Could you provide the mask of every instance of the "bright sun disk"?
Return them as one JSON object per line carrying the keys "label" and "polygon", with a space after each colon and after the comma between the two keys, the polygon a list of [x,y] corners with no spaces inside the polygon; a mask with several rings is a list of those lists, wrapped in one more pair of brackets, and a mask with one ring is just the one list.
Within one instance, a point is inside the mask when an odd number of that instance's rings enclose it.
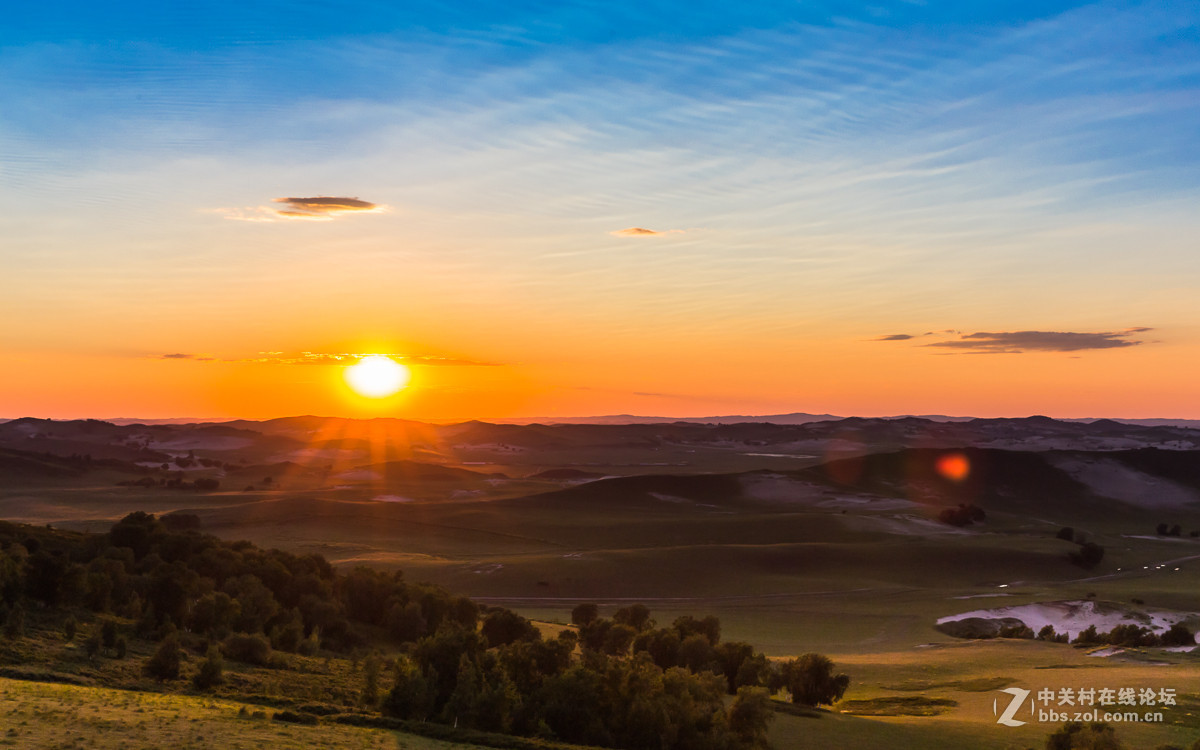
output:
{"label": "bright sun disk", "polygon": [[372,398],[381,398],[392,395],[405,387],[409,383],[410,375],[408,368],[383,355],[372,355],[361,358],[355,365],[346,368],[344,376],[350,387],[360,395]]}

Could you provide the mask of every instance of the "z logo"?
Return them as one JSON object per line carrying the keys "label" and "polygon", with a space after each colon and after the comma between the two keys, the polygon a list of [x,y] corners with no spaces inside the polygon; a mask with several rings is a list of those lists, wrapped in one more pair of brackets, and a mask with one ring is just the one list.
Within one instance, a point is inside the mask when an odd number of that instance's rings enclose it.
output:
{"label": "z logo", "polygon": [[1026,722],[1014,719],[1015,714],[1030,694],[1030,690],[1015,688],[1007,688],[999,691],[1012,695],[1012,699],[1002,714],[999,713],[997,700],[994,700],[993,707],[994,713],[999,715],[997,721],[1000,724],[1011,727],[1018,727],[1024,725]]}

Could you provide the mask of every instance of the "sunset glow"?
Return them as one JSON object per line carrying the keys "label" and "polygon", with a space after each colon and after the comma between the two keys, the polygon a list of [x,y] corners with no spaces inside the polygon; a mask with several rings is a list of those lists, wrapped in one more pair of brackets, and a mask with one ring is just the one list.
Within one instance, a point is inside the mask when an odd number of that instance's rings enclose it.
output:
{"label": "sunset glow", "polygon": [[[310,413],[440,420],[633,414],[670,416],[812,414],[1200,418],[1194,373],[1200,369],[1200,98],[1194,96],[1200,5],[1149,2],[794,4],[408,4],[265,9],[220,2],[199,17],[188,7],[87,4],[13,7],[0,34],[0,158],[1,238],[0,417],[268,417]],[[355,352],[388,352],[403,373],[351,375]]]}
{"label": "sunset glow", "polygon": [[345,380],[354,391],[360,395],[371,398],[381,398],[393,395],[407,386],[410,376],[408,369],[388,357],[380,355],[371,355],[363,358],[356,364],[345,369]]}

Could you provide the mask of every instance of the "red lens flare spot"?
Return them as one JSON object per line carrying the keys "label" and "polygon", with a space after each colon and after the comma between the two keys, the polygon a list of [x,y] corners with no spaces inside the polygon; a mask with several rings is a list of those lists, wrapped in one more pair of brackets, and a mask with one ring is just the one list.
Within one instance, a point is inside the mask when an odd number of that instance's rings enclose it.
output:
{"label": "red lens flare spot", "polygon": [[951,453],[939,457],[936,463],[936,469],[939,474],[945,478],[956,482],[960,482],[966,478],[970,472],[970,463],[967,457],[960,453]]}

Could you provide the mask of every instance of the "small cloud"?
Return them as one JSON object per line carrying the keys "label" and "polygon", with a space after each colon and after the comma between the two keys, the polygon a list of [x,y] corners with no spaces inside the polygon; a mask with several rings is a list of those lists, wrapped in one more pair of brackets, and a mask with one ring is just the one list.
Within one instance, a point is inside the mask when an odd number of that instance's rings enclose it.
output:
{"label": "small cloud", "polygon": [[683,230],[673,230],[659,231],[641,227],[630,227],[624,229],[613,231],[609,233],[614,236],[623,237],[646,237],[661,236],[671,234],[683,233]]}
{"label": "small cloud", "polygon": [[170,353],[157,356],[156,359],[169,360],[184,360],[202,362],[214,361],[214,358],[185,353]]}
{"label": "small cloud", "polygon": [[352,197],[316,196],[314,197],[284,197],[271,199],[273,203],[284,204],[282,208],[267,206],[213,209],[212,212],[221,214],[232,220],[259,222],[269,222],[288,220],[330,221],[342,215],[358,213],[377,213],[386,211],[388,207]]}
{"label": "small cloud", "polygon": [[871,340],[876,341],[896,341],[909,340],[914,338],[914,336],[909,334],[892,334],[878,337]]}
{"label": "small cloud", "polygon": [[1119,348],[1125,348],[1140,345],[1142,341],[1129,339],[1131,335],[1152,330],[1144,327],[1115,332],[1060,332],[1038,331],[996,332],[980,332],[963,335],[958,339],[931,343],[922,346],[959,350],[965,353],[1021,353],[1033,351],[1052,352],[1070,352]]}

